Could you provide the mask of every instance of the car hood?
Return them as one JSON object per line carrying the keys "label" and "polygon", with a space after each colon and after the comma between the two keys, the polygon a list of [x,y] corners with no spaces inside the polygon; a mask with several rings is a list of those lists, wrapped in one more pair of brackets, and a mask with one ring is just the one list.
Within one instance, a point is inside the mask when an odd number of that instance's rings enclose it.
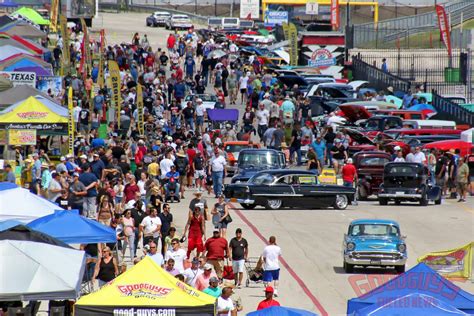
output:
{"label": "car hood", "polygon": [[368,137],[362,133],[354,129],[351,129],[347,128],[343,130],[355,141],[359,144],[364,144],[375,145],[373,141]]}
{"label": "car hood", "polygon": [[385,251],[397,251],[397,247],[401,242],[400,238],[396,237],[397,236],[391,237],[383,237],[361,236],[353,236],[349,238],[355,245],[355,251],[370,251],[374,252]]}
{"label": "car hood", "polygon": [[371,115],[364,106],[360,105],[355,105],[347,104],[345,105],[340,105],[339,108],[343,113],[351,122],[355,122],[359,120],[371,118]]}

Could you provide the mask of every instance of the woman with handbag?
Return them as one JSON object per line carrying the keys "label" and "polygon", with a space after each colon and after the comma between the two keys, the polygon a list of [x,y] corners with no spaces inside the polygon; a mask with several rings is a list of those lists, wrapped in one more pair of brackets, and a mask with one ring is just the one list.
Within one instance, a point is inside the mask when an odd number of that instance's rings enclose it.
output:
{"label": "woman with handbag", "polygon": [[220,237],[227,239],[226,238],[226,233],[228,224],[232,221],[232,218],[230,217],[227,203],[224,200],[224,195],[222,194],[218,196],[218,201],[214,206],[213,210],[211,211],[213,224],[216,229],[219,229]]}

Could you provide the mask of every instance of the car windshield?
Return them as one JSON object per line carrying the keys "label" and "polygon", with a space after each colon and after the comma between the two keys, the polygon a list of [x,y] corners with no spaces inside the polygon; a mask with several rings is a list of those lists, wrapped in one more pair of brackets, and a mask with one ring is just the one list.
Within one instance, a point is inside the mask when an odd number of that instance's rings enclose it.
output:
{"label": "car windshield", "polygon": [[361,159],[360,164],[362,166],[384,166],[388,161],[389,163],[389,159],[385,157],[366,157]]}
{"label": "car windshield", "polygon": [[216,100],[216,96],[214,95],[201,95],[199,96],[203,101],[204,102],[215,102]]}
{"label": "car windshield", "polygon": [[189,20],[189,17],[187,16],[173,16],[173,19],[176,20]]}
{"label": "car windshield", "polygon": [[417,168],[413,166],[409,165],[396,165],[398,166],[394,166],[390,167],[387,173],[390,175],[413,176],[417,174]]}
{"label": "car windshield", "polygon": [[352,225],[349,229],[349,235],[352,236],[400,236],[399,228],[395,226],[391,225],[383,224],[358,224]]}
{"label": "car windshield", "polygon": [[267,152],[246,152],[246,153],[239,155],[239,161],[238,163],[240,168],[254,168],[258,167],[279,168],[280,166],[279,159],[278,155]]}
{"label": "car windshield", "polygon": [[262,174],[258,174],[252,177],[248,182],[254,184],[261,184],[268,185],[272,183],[274,179],[274,177],[272,174],[266,173],[260,173]]}
{"label": "car windshield", "polygon": [[372,131],[379,130],[380,119],[369,119],[364,123],[362,127],[366,130],[368,131]]}
{"label": "car windshield", "polygon": [[249,147],[249,145],[237,144],[233,144],[229,145],[226,145],[225,150],[226,152],[237,153],[244,149],[248,149]]}

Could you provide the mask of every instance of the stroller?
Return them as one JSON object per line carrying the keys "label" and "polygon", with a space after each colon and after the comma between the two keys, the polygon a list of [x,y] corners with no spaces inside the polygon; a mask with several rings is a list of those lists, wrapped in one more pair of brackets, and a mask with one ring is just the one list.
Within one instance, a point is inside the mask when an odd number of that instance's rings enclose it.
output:
{"label": "stroller", "polygon": [[247,261],[245,263],[245,267],[247,274],[246,283],[246,287],[249,287],[251,281],[257,284],[258,284],[263,282],[263,261],[261,257],[249,257]]}

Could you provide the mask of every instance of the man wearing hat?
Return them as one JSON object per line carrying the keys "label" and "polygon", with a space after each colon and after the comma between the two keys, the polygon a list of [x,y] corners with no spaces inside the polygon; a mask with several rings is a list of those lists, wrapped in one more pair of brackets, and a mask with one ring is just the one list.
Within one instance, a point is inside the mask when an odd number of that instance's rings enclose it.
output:
{"label": "man wearing hat", "polygon": [[75,172],[73,174],[73,181],[69,187],[71,208],[79,210],[79,214],[83,216],[83,210],[84,196],[88,195],[87,194],[87,191],[85,185],[81,182],[79,180],[79,173]]}
{"label": "man wearing hat", "polygon": [[184,191],[186,177],[189,169],[189,162],[187,157],[184,151],[182,150],[181,150],[176,153],[176,158],[174,162],[175,166],[176,166],[176,170],[179,174],[179,181],[180,190],[179,190],[181,198],[184,199]]}
{"label": "man wearing hat", "polygon": [[227,162],[221,151],[216,147],[214,150],[214,155],[211,159],[210,163],[212,175],[213,187],[214,193],[216,198],[222,194],[223,183],[223,179],[225,175],[225,167]]}
{"label": "man wearing hat", "polygon": [[48,189],[52,178],[49,164],[45,162],[44,161],[41,165],[41,193],[43,197],[48,198]]}
{"label": "man wearing hat", "polygon": [[210,218],[208,211],[208,207],[207,202],[202,196],[203,192],[200,190],[198,190],[194,192],[194,196],[195,196],[190,202],[189,207],[188,218],[192,218],[194,210],[195,210],[197,206],[200,210],[205,220],[209,220]]}
{"label": "man wearing hat", "polygon": [[198,276],[196,280],[195,287],[197,290],[202,291],[207,288],[209,287],[209,282],[211,278],[212,277],[216,277],[216,274],[212,271],[213,267],[211,264],[207,263],[203,266],[203,273]]}
{"label": "man wearing hat", "polygon": [[60,183],[60,175],[59,173],[54,171],[51,175],[51,180],[48,187],[48,200],[49,200],[54,203],[61,195],[62,187]]}
{"label": "man wearing hat", "polygon": [[196,288],[196,282],[198,278],[204,271],[200,267],[201,263],[203,259],[199,259],[198,257],[194,257],[191,263],[191,267],[187,268],[183,273],[185,277],[185,283],[192,287]]}
{"label": "man wearing hat", "polygon": [[280,306],[280,303],[273,298],[274,294],[274,288],[271,286],[267,286],[265,289],[265,299],[261,301],[258,305],[257,310],[260,310],[274,306]]}
{"label": "man wearing hat", "polygon": [[216,277],[211,277],[209,280],[209,286],[205,289],[202,291],[205,293],[216,298],[217,298],[221,295],[222,291],[220,287],[219,289],[219,279]]}
{"label": "man wearing hat", "polygon": [[63,156],[60,157],[60,162],[61,163],[57,164],[56,168],[56,172],[61,173],[63,171],[68,172],[68,171],[65,164],[66,160],[67,159]]}
{"label": "man wearing hat", "polygon": [[31,189],[32,193],[38,194],[39,196],[40,192],[41,178],[42,167],[42,163],[39,157],[38,153],[33,153],[32,156],[33,162],[31,171],[32,173],[32,180]]}
{"label": "man wearing hat", "polygon": [[201,133],[203,132],[204,118],[204,117],[206,113],[206,109],[203,103],[202,99],[198,98],[197,100],[196,98],[196,112],[195,110],[196,118],[196,129]]}
{"label": "man wearing hat", "polygon": [[237,135],[235,131],[230,123],[227,123],[225,126],[225,130],[223,133],[223,137],[222,141],[224,142],[237,141]]}
{"label": "man wearing hat", "polygon": [[81,167],[83,168],[83,173],[79,176],[79,181],[83,183],[87,192],[87,193],[84,197],[83,209],[85,213],[84,215],[92,219],[96,219],[96,204],[97,190],[96,188],[100,180],[91,172],[91,168],[89,164],[85,164]]}

